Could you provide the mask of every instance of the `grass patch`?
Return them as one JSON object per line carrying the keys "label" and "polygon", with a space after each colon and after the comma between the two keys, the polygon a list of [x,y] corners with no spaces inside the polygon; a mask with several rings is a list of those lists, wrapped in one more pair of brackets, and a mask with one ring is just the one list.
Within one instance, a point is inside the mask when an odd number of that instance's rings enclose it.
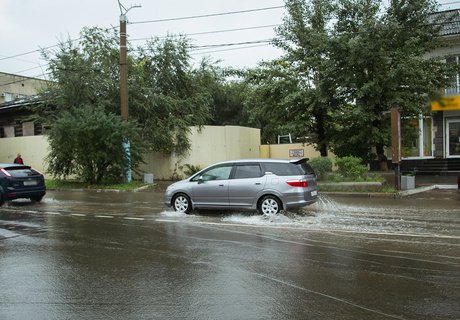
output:
{"label": "grass patch", "polygon": [[104,184],[90,185],[83,182],[72,180],[60,180],[46,179],[45,183],[48,190],[49,189],[106,189],[110,189],[126,191],[131,191],[139,188],[145,186],[152,186],[154,185],[144,183],[140,181],[133,181],[129,183],[112,184],[102,185]]}

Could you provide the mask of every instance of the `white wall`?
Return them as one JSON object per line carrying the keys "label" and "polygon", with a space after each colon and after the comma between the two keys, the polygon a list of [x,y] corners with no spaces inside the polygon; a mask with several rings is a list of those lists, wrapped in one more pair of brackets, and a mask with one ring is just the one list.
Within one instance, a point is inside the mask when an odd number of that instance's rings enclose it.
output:
{"label": "white wall", "polygon": [[190,136],[191,148],[189,154],[181,157],[174,154],[168,155],[153,153],[146,155],[144,159],[147,163],[140,166],[140,171],[154,174],[155,179],[166,180],[184,178],[184,165],[189,164],[203,168],[214,163],[227,160],[246,158],[259,158],[260,136],[260,129],[235,126],[205,126],[201,130],[197,127],[192,127]]}
{"label": "white wall", "polygon": [[[191,149],[188,155],[181,157],[174,154],[170,155],[159,153],[151,153],[144,156],[145,164],[141,164],[134,177],[141,178],[142,173],[153,173],[155,179],[166,180],[173,178],[177,179],[186,176],[183,172],[184,164],[189,164],[203,168],[216,162],[242,158],[259,158],[260,136],[260,130],[252,128],[233,126],[205,126],[200,131],[198,127],[192,127],[190,136],[191,144]],[[24,137],[4,138],[0,139],[0,162],[5,162],[12,163],[18,152],[21,153],[25,163],[44,173],[47,178],[51,178],[46,172],[46,164],[45,159],[49,151],[49,145],[46,136],[30,136]]]}
{"label": "white wall", "polygon": [[46,175],[45,172],[45,158],[49,151],[49,145],[47,139],[43,136],[27,136],[25,137],[4,138],[0,139],[0,162],[13,163],[13,162],[19,152],[21,154],[25,164],[29,165],[33,167]]}

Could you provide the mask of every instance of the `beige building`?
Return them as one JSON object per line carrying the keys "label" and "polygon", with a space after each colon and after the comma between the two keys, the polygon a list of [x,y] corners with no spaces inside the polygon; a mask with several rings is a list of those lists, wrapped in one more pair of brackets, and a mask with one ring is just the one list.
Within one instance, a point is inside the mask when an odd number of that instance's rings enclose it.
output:
{"label": "beige building", "polygon": [[0,138],[7,138],[38,135],[42,133],[42,127],[30,120],[30,113],[25,106],[32,104],[35,97],[41,89],[45,87],[47,81],[39,79],[4,73],[0,73]]}
{"label": "beige building", "polygon": [[5,73],[0,72],[0,104],[36,95],[40,89],[46,85],[46,81],[40,79],[28,77]]}

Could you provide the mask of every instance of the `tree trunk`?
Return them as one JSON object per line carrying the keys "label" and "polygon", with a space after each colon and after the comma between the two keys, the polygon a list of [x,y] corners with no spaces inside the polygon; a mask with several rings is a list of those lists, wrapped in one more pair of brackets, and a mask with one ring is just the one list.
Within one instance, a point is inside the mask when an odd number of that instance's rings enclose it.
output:
{"label": "tree trunk", "polygon": [[382,144],[377,144],[376,147],[377,158],[379,163],[380,171],[388,171],[387,157],[385,156],[384,151],[384,145]]}
{"label": "tree trunk", "polygon": [[322,114],[318,113],[319,114],[315,114],[315,116],[317,120],[316,126],[317,142],[317,146],[319,150],[321,157],[327,157],[328,155],[328,145],[326,137],[326,133],[324,125],[324,117]]}

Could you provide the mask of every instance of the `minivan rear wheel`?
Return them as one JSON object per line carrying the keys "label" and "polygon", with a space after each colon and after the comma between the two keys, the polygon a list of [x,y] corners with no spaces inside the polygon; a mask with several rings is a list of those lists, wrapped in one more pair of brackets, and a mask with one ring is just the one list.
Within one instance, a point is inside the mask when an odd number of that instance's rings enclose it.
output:
{"label": "minivan rear wheel", "polygon": [[258,209],[260,214],[265,215],[272,214],[276,214],[280,212],[282,208],[282,205],[280,200],[276,197],[271,195],[267,195],[262,198],[259,204],[259,205]]}
{"label": "minivan rear wheel", "polygon": [[192,208],[190,199],[187,195],[183,194],[179,194],[174,196],[172,203],[175,211],[187,214],[191,212]]}

